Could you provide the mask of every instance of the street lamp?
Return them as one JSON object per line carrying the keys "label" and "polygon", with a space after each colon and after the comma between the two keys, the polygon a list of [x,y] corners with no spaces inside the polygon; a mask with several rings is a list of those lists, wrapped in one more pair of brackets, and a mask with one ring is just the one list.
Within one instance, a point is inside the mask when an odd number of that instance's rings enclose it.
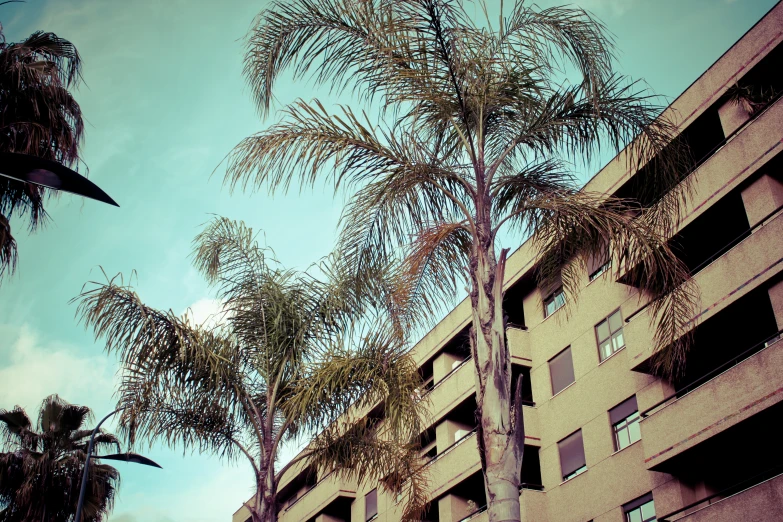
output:
{"label": "street lamp", "polygon": [[0,175],[16,180],[79,195],[119,207],[117,203],[101,189],[87,178],[57,162],[26,154],[2,152],[0,156]]}
{"label": "street lamp", "polygon": [[113,411],[104,417],[97,425],[92,432],[89,443],[86,457],[75,519],[74,522],[81,522],[81,517],[88,479],[88,473],[91,458],[97,458],[113,460],[118,460],[146,465],[161,468],[162,467],[150,459],[141,455],[131,452],[119,454],[115,454],[103,456],[93,456],[92,453],[94,445],[94,439],[104,421],[116,413],[125,409],[124,406]]}

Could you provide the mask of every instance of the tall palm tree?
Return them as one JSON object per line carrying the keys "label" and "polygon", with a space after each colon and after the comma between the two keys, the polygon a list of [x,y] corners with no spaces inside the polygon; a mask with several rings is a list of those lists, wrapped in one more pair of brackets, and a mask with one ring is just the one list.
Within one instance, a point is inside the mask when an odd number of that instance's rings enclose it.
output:
{"label": "tall palm tree", "polygon": [[[676,129],[671,120],[658,117],[662,109],[645,90],[613,70],[613,45],[602,24],[583,10],[570,7],[541,8],[520,0],[492,21],[486,3],[455,0],[277,0],[261,13],[248,36],[244,71],[262,116],[268,114],[279,75],[289,68],[295,81],[307,77],[338,92],[350,88],[361,100],[379,107],[379,123],[343,105],[335,116],[318,101],[297,101],[283,109],[283,120],[241,142],[228,157],[226,182],[232,187],[285,191],[294,181],[308,187],[320,182],[353,192],[343,215],[339,242],[345,259],[359,272],[396,258],[406,275],[393,304],[403,324],[417,324],[453,298],[460,285],[467,284],[472,307],[471,348],[476,369],[478,441],[491,522],[520,520],[519,487],[524,438],[521,399],[511,396],[511,363],[506,343],[502,302],[507,250],[498,248],[497,237],[501,230],[532,238],[539,252],[537,276],[543,287],[561,280],[569,303],[574,301],[588,256],[613,255],[613,270],[619,275],[633,268],[657,326],[656,345],[667,355],[658,359],[663,370],[673,371],[687,350],[687,324],[697,298],[685,270],[666,243],[688,193],[688,183],[680,183],[688,163],[687,149],[673,139]],[[621,159],[640,174],[639,192],[627,200],[579,190],[574,164],[591,162],[606,148],[618,153],[627,146]],[[473,20],[483,10],[486,22]]]}
{"label": "tall palm tree", "polygon": [[[339,475],[366,480],[384,479],[385,488],[406,497],[411,517],[417,514],[426,485],[416,443],[421,429],[420,407],[415,392],[421,381],[402,340],[371,315],[373,304],[353,290],[358,286],[341,275],[338,264],[319,266],[323,279],[281,268],[268,249],[258,246],[252,230],[240,222],[215,217],[194,240],[194,265],[216,289],[225,307],[214,328],[146,306],[131,288],[113,280],[87,288],[78,298],[80,316],[97,338],[105,338],[107,351],[119,353],[124,377],[119,391],[120,405],[125,406],[120,427],[132,443],[138,438],[215,453],[225,458],[245,457],[253,471],[257,493],[247,504],[254,522],[277,520],[276,492],[283,472],[302,460],[322,474],[335,470]],[[304,452],[280,469],[274,466],[282,443],[320,431]],[[383,403],[383,422],[360,415],[364,410]],[[340,415],[355,412],[348,423],[332,424]]]}
{"label": "tall palm tree", "polygon": [[[72,43],[51,33],[37,31],[20,43],[6,43],[0,27],[0,152],[13,152],[27,154],[55,161],[69,167],[79,163],[79,149],[83,136],[84,124],[80,107],[70,92],[81,80],[81,58]],[[45,198],[52,193],[39,185],[27,183],[0,176],[0,282],[6,273],[14,273],[18,251],[8,223],[13,215],[27,219],[32,232],[46,221]]]}
{"label": "tall palm tree", "polygon": [[[25,411],[18,406],[11,410],[0,410],[0,473],[0,522],[28,522],[32,521],[71,522],[76,511],[87,447],[92,431],[84,426],[93,418],[89,407],[70,404],[54,394],[43,400],[36,428]],[[111,510],[119,483],[119,473],[114,467],[94,462],[90,467],[83,521],[98,522],[104,519]],[[96,447],[119,447],[118,440],[110,433],[100,432],[95,437]]]}

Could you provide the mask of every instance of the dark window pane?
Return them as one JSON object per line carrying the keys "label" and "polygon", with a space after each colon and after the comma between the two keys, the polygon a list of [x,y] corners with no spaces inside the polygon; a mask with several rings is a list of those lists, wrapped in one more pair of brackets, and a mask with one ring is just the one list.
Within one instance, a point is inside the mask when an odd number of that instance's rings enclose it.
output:
{"label": "dark window pane", "polygon": [[549,361],[549,365],[552,383],[553,395],[557,393],[575,381],[575,379],[570,346]]}
{"label": "dark window pane", "polygon": [[377,513],[377,488],[368,493],[365,497],[365,520],[367,521],[374,517]]}
{"label": "dark window pane", "polygon": [[558,443],[560,457],[561,469],[564,479],[576,471],[586,466],[581,429],[573,434],[567,437]]}

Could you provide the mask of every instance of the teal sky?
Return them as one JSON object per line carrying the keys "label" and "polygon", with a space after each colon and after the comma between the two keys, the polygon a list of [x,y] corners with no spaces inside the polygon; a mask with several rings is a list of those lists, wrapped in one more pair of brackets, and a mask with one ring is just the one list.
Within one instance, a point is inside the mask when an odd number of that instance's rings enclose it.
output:
{"label": "teal sky", "polygon": [[[74,42],[83,58],[85,84],[75,93],[88,122],[83,154],[91,179],[118,201],[120,209],[63,194],[48,207],[53,222],[34,236],[28,235],[19,221],[13,222],[20,258],[18,273],[0,287],[0,409],[19,404],[33,412],[47,394],[58,393],[67,400],[92,407],[98,416],[111,410],[116,364],[74,319],[75,307],[68,304],[86,281],[103,278],[99,266],[109,274],[138,272],[137,291],[148,304],[182,313],[189,307],[202,318],[214,307],[207,287],[189,264],[190,241],[212,213],[239,219],[260,230],[285,266],[305,268],[330,252],[342,203],[327,189],[270,198],[264,193],[230,195],[222,186],[221,160],[238,141],[274,121],[274,113],[265,123],[258,118],[241,75],[242,37],[267,1],[214,0],[30,0],[25,4],[0,5],[0,18],[8,41],[18,41],[38,29],[54,32]],[[774,0],[587,0],[575,3],[597,14],[614,34],[620,51],[618,71],[645,80],[658,93],[674,99],[775,4]],[[246,463],[226,464],[208,456],[157,447],[144,452],[163,466],[163,470],[119,464],[123,484],[111,521],[227,521],[252,490],[252,478]],[[281,103],[316,96],[329,104],[336,99],[307,85],[279,83],[277,92]],[[547,6],[559,3],[543,0],[538,5]]]}

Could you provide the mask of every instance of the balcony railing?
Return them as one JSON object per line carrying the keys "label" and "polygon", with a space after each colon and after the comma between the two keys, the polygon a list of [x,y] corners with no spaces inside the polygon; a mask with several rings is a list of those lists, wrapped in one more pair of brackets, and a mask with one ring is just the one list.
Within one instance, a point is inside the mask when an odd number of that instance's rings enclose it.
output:
{"label": "balcony railing", "polygon": [[674,400],[681,398],[691,392],[712,380],[724,372],[781,340],[783,333],[783,329],[739,354],[725,363],[710,371],[688,384],[680,388],[675,392],[642,412],[640,416],[645,418],[654,413],[661,408]]}
{"label": "balcony railing", "polygon": [[658,518],[658,522],[673,522],[673,517],[682,514],[686,516],[686,512],[691,510],[700,506],[705,507],[725,498],[748,490],[766,481],[771,480],[783,474],[783,465],[779,465],[768,469],[758,474],[737,483],[716,493],[703,498]]}

